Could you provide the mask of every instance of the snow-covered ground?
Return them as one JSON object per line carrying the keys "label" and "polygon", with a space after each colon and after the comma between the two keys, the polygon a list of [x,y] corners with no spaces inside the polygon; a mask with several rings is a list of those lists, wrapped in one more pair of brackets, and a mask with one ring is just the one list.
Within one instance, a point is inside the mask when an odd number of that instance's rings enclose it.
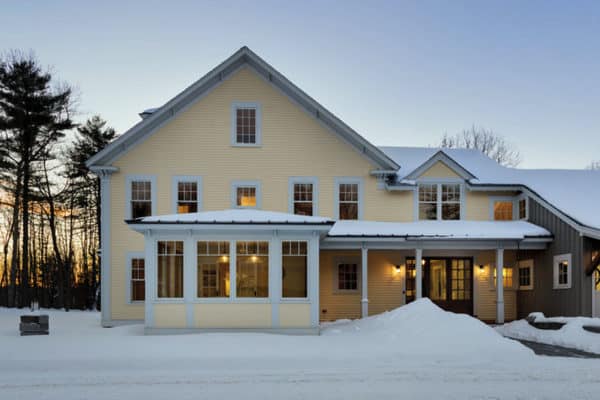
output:
{"label": "snow-covered ground", "polygon": [[243,333],[166,336],[144,336],[141,325],[106,329],[99,328],[99,313],[49,311],[51,336],[19,337],[17,331],[18,315],[26,311],[0,309],[0,399],[185,399],[226,398],[259,399],[303,399],[406,398],[499,399],[522,398],[578,398],[597,399],[600,392],[600,360],[590,360],[540,357],[518,343],[503,337],[491,328],[468,316],[446,313],[424,299],[388,313],[363,320],[331,323],[324,326],[321,336],[294,336]]}
{"label": "snow-covered ground", "polygon": [[533,327],[525,320],[519,320],[497,327],[496,330],[503,335],[514,338],[567,347],[589,352],[600,354],[600,334],[587,331],[581,327],[585,325],[600,327],[600,318],[572,317],[574,318],[558,317],[546,318],[542,314],[537,316],[536,322],[563,322],[567,323],[560,330],[541,330]]}

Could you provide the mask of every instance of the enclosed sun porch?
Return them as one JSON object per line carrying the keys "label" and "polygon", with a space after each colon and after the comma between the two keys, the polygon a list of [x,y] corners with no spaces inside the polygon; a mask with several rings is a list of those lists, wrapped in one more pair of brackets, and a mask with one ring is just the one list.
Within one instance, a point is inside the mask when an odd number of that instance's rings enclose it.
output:
{"label": "enclosed sun porch", "polygon": [[[161,333],[197,331],[248,330],[316,334],[322,321],[365,317],[393,309],[421,297],[428,297],[442,308],[474,315],[484,320],[499,322],[515,318],[516,302],[515,281],[521,279],[519,266],[521,253],[543,250],[552,239],[548,231],[524,221],[432,221],[397,223],[362,221],[334,221],[330,219],[256,210],[227,210],[148,217],[127,221],[131,228],[144,235],[145,283],[136,290],[143,290],[146,333]],[[497,285],[497,276],[502,276],[503,285]]]}

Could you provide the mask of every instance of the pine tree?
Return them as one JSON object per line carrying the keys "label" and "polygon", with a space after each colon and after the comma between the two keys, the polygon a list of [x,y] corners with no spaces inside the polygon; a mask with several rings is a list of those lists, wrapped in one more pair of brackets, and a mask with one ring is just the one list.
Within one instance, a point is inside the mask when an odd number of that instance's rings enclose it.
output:
{"label": "pine tree", "polygon": [[96,115],[86,121],[84,125],[77,128],[78,135],[66,153],[66,177],[71,180],[71,187],[76,206],[89,210],[93,215],[95,224],[86,224],[97,231],[88,236],[97,238],[91,247],[92,272],[84,277],[87,281],[91,275],[90,293],[89,298],[96,300],[97,279],[100,259],[95,252],[101,239],[100,178],[90,172],[85,163],[88,159],[101,150],[117,136],[114,129],[106,126],[106,122],[101,117]]}
{"label": "pine tree", "polygon": [[[13,280],[17,270],[17,265],[20,256],[20,282],[21,290],[18,305],[23,306],[30,303],[29,282],[29,243],[30,209],[33,192],[32,184],[39,161],[54,159],[53,147],[74,125],[69,116],[71,89],[63,87],[59,88],[53,87],[51,74],[43,71],[38,62],[32,55],[27,55],[13,51],[0,62],[0,132],[2,136],[2,145],[6,153],[6,162],[3,166],[3,182],[12,194],[14,203],[13,239],[11,275]],[[19,226],[22,232],[19,255]]]}

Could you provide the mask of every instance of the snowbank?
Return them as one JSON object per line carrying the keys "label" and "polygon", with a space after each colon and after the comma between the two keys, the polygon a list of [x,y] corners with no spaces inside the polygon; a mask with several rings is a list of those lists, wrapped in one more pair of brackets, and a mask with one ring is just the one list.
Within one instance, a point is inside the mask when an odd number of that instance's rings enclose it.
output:
{"label": "snowbank", "polygon": [[567,324],[558,330],[544,330],[538,329],[532,326],[525,320],[519,320],[496,327],[496,331],[505,336],[513,338],[533,341],[542,343],[562,346],[589,352],[600,354],[600,334],[589,332],[581,328],[585,325],[596,326],[600,326],[600,318],[571,317],[560,317],[546,318],[540,313],[535,313],[536,318],[535,322],[562,322]]}
{"label": "snowbank", "polygon": [[458,355],[486,359],[498,356],[517,356],[530,355],[531,351],[513,340],[506,339],[492,328],[471,316],[444,311],[427,298],[423,298],[389,312],[356,321],[338,321],[325,325],[321,335],[355,336],[364,343],[372,343],[400,351],[405,355],[425,356],[436,355],[454,356]]}

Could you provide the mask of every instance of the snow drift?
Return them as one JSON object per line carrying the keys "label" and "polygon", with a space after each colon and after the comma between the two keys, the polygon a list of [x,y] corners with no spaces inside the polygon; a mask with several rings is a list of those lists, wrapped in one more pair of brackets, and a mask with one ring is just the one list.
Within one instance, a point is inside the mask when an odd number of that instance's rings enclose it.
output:
{"label": "snow drift", "polygon": [[434,355],[443,356],[467,355],[473,357],[488,358],[503,355],[532,355],[531,351],[515,341],[505,338],[492,328],[477,319],[467,315],[444,311],[427,298],[424,298],[382,314],[355,321],[344,320],[326,324],[321,334],[325,336],[356,336],[356,341],[363,345],[382,346],[387,347],[389,351],[405,355],[426,356]]}

